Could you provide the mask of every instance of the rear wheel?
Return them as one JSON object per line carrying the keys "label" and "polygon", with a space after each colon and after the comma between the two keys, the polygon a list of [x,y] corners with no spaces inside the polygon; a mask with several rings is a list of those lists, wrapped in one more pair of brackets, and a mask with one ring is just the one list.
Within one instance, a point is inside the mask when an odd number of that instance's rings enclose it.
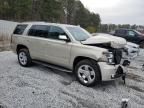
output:
{"label": "rear wheel", "polygon": [[95,61],[86,59],[87,60],[83,60],[78,63],[75,67],[75,74],[77,79],[82,85],[87,86],[93,86],[97,84],[98,82],[99,80],[100,82],[100,73],[99,68],[96,62]]}
{"label": "rear wheel", "polygon": [[30,66],[32,61],[29,53],[28,49],[20,49],[18,52],[18,60],[20,65],[24,67],[26,67]]}

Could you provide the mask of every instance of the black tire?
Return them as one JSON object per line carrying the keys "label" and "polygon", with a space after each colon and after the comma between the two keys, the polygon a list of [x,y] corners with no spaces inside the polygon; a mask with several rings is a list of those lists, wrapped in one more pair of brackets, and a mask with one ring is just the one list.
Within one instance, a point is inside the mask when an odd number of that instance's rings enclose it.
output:
{"label": "black tire", "polygon": [[144,42],[143,40],[140,44],[140,48],[144,48]]}
{"label": "black tire", "polygon": [[[95,86],[97,84],[99,84],[97,83],[101,81],[101,76],[99,67],[96,61],[87,59],[86,59],[84,60],[83,60],[77,63],[74,70],[75,75],[78,81],[83,85],[88,87],[93,86]],[[85,82],[80,80],[83,79],[79,77],[79,72],[78,71],[80,68],[81,67],[85,65],[90,66],[92,68],[93,68],[94,71],[93,71],[95,74],[95,76],[92,82],[88,83],[83,83]]]}
{"label": "black tire", "polygon": [[[18,60],[20,65],[24,67],[28,67],[31,66],[32,62],[31,56],[30,55],[28,49],[23,48],[25,49],[20,49],[18,52]],[[21,59],[20,56],[20,54],[23,54],[21,53],[25,54],[26,60],[25,64],[24,62],[23,64],[20,59]]]}

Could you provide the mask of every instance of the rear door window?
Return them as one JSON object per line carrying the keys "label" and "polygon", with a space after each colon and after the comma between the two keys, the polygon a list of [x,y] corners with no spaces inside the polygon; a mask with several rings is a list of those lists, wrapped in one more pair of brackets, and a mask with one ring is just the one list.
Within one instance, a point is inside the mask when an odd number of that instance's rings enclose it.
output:
{"label": "rear door window", "polygon": [[42,37],[47,38],[48,37],[49,29],[50,27],[46,25],[33,25],[30,29],[28,33],[29,36]]}
{"label": "rear door window", "polygon": [[15,30],[14,31],[13,35],[14,34],[22,35],[28,25],[17,25]]}
{"label": "rear door window", "polygon": [[126,30],[116,30],[116,34],[124,36],[125,34],[126,36]]}

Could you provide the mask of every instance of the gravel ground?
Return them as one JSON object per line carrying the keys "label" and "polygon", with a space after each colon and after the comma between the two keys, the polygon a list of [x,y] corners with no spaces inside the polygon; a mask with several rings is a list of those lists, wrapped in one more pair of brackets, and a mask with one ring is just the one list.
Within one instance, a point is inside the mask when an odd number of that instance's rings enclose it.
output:
{"label": "gravel ground", "polygon": [[92,88],[85,87],[78,83],[75,79],[72,74],[56,71],[40,65],[35,64],[31,67],[27,68],[24,68],[19,65],[17,61],[17,56],[10,51],[6,51],[4,52],[0,52],[0,107],[9,108],[82,108],[121,108],[121,102],[122,98],[129,98],[129,108],[144,108],[144,73],[141,69],[141,66],[144,62],[144,51],[142,51],[141,55],[134,60],[128,70],[128,75],[126,81],[126,85],[124,85],[122,80],[118,79],[115,81],[103,82]]}

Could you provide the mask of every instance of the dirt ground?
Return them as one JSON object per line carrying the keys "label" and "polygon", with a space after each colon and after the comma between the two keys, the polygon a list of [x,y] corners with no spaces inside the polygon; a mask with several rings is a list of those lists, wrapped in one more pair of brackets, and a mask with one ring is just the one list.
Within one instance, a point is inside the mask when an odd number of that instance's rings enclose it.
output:
{"label": "dirt ground", "polygon": [[144,73],[141,69],[141,66],[144,62],[144,50],[142,50],[140,56],[133,60],[131,65],[128,70],[128,73],[126,81],[126,86],[121,79],[114,80],[116,81],[103,82],[94,87],[89,88],[81,85],[77,82],[72,74],[65,73],[50,69],[46,67],[36,64],[28,68],[24,68],[19,65],[17,61],[17,56],[10,51],[0,52],[0,106],[6,108],[82,108],[121,108],[121,100],[124,98],[128,98],[129,100],[128,104],[130,108],[144,108]]}

